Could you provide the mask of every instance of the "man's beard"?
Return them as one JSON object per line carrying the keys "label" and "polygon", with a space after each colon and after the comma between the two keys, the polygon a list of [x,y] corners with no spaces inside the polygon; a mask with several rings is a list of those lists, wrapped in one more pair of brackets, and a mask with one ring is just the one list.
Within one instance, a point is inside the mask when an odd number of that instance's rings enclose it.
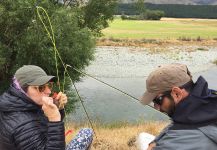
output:
{"label": "man's beard", "polygon": [[168,110],[164,112],[170,117],[172,117],[175,111],[175,104],[174,100],[172,96],[167,96],[170,101],[170,105],[168,109],[166,109]]}

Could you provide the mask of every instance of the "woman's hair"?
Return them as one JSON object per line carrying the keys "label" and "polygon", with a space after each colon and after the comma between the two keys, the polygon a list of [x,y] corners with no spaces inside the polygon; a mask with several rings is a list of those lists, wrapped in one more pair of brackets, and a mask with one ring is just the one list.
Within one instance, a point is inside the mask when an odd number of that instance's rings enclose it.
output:
{"label": "woman's hair", "polygon": [[25,86],[21,87],[24,92],[27,93],[28,87],[29,86]]}
{"label": "woman's hair", "polygon": [[15,78],[17,77],[13,77],[12,79],[12,83],[15,88],[25,94],[26,94],[28,87],[29,86],[25,86],[21,87],[17,79]]}

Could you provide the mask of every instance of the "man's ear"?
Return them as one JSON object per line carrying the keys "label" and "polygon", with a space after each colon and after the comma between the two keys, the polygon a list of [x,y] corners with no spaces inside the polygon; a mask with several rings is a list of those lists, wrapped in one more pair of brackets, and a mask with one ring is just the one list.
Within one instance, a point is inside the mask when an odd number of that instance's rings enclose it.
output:
{"label": "man's ear", "polygon": [[173,98],[176,104],[178,104],[183,98],[183,92],[181,88],[177,87],[173,87],[171,91],[171,95]]}

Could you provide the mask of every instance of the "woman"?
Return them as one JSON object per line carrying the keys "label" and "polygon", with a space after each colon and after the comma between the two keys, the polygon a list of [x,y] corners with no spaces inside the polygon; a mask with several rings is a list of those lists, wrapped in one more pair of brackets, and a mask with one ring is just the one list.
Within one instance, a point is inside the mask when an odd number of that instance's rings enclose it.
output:
{"label": "woman", "polygon": [[52,82],[56,80],[54,76],[48,76],[43,69],[37,66],[31,65],[25,65],[17,70],[14,76],[13,81],[9,89],[4,93],[0,97],[0,149],[3,150],[71,150],[75,149],[79,150],[83,150],[88,149],[92,141],[93,133],[91,129],[82,129],[79,133],[74,140],[71,141],[67,147],[65,146],[64,125],[63,119],[64,117],[64,112],[63,108],[67,101],[67,96],[60,91],[55,98],[50,97],[51,92],[52,88]]}

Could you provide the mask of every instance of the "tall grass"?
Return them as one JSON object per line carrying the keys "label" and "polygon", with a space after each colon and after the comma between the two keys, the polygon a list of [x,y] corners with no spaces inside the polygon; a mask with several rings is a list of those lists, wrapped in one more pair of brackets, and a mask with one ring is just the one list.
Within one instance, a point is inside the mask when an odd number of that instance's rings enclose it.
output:
{"label": "tall grass", "polygon": [[[168,122],[164,122],[156,121],[154,122],[147,122],[136,124],[130,124],[126,122],[122,122],[109,124],[99,124],[95,123],[94,126],[97,137],[97,140],[95,137],[93,142],[90,150],[136,150],[136,146],[135,146],[134,142],[139,133],[143,132],[147,132],[151,134],[156,135],[168,124]],[[70,126],[73,130],[73,134],[68,136],[67,138],[67,142],[71,140],[82,127],[85,127],[85,125],[79,125],[71,124]]]}

